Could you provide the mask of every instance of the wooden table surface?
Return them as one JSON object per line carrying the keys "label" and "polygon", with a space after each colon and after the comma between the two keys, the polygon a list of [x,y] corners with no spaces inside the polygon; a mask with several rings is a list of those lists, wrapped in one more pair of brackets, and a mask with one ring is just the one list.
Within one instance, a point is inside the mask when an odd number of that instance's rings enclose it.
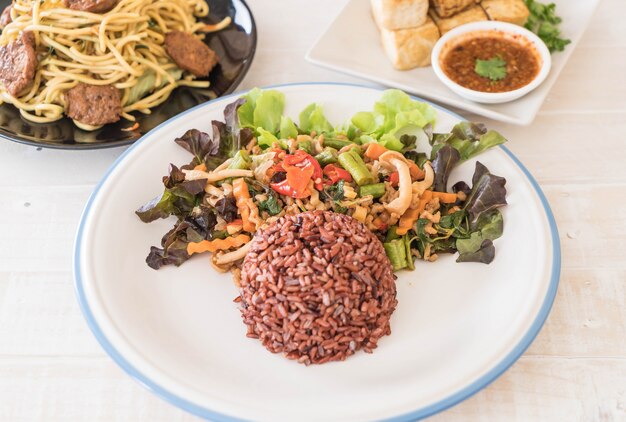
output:
{"label": "wooden table surface", "polygon": [[[626,3],[622,0],[605,0],[598,8],[591,23],[532,126],[522,127],[499,123],[463,113],[469,119],[479,119],[508,136],[508,146],[534,174],[549,199],[560,231],[563,260],[561,281],[555,305],[541,333],[523,357],[492,385],[464,402],[432,418],[436,421],[626,421],[626,182]],[[119,421],[177,421],[197,419],[159,399],[125,374],[101,349],[83,319],[74,295],[71,264],[73,239],[82,208],[99,178],[124,149],[79,152],[42,150],[2,140],[0,154],[0,420]],[[366,82],[313,66],[304,61],[304,53],[345,3],[337,0],[249,0],[258,24],[259,42],[255,60],[240,89],[279,83],[314,81]],[[301,19],[284,19],[288,16],[306,17],[306,26]]]}

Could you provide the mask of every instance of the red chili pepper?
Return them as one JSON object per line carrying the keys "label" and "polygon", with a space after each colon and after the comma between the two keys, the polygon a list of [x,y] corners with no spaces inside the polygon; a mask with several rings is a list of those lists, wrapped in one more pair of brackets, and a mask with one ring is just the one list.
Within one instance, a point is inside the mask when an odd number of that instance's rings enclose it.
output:
{"label": "red chili pepper", "polygon": [[296,150],[293,155],[285,155],[283,162],[285,165],[290,166],[290,165],[302,168],[309,166],[313,168],[313,176],[314,185],[316,189],[321,191],[323,189],[322,182],[323,173],[321,167],[315,158],[309,154],[302,150]]}
{"label": "red chili pepper", "polygon": [[340,180],[343,180],[347,182],[351,182],[352,178],[349,172],[339,167],[332,164],[329,164],[324,167],[323,172],[324,176],[326,176],[329,180],[324,183],[331,186]]}
{"label": "red chili pepper", "polygon": [[277,193],[295,198],[302,198],[312,195],[307,186],[312,178],[314,185],[317,190],[323,190],[322,181],[323,173],[321,167],[315,158],[302,150],[298,150],[293,154],[285,155],[283,162],[272,167],[276,171],[286,171],[286,179],[278,183],[274,183],[270,185]]}
{"label": "red chili pepper", "polygon": [[286,179],[281,182],[277,183],[271,183],[270,185],[273,190],[282,195],[283,195],[295,198],[302,198],[308,196],[302,192],[298,192],[291,187],[288,183]]}
{"label": "red chili pepper", "polygon": [[279,164],[275,164],[268,169],[268,173],[270,176],[278,172],[284,172],[285,170],[280,162]]}
{"label": "red chili pepper", "polygon": [[398,186],[399,182],[399,174],[396,170],[389,175],[389,179],[388,180],[391,184],[393,187]]}
{"label": "red chili pepper", "polygon": [[308,188],[309,183],[313,174],[313,168],[310,166],[301,167],[293,166],[289,166],[282,164],[286,171],[286,179],[280,182],[270,184],[271,187],[277,192],[283,195],[289,196],[293,198],[302,198],[312,195]]}

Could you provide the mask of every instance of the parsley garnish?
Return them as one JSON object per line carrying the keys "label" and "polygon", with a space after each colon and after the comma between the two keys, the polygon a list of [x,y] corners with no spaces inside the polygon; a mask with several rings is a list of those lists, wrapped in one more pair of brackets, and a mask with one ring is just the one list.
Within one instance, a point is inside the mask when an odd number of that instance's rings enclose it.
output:
{"label": "parsley garnish", "polygon": [[560,31],[557,25],[561,23],[561,18],[557,16],[555,12],[556,6],[554,3],[546,4],[539,3],[534,0],[524,0],[530,12],[530,15],[525,25],[525,27],[539,36],[551,52],[564,50],[565,46],[571,42],[569,39],[560,38]]}
{"label": "parsley garnish", "polygon": [[494,57],[488,60],[483,60],[477,59],[475,66],[475,72],[479,75],[483,77],[488,78],[493,81],[497,81],[505,78],[507,73],[506,66],[506,61],[505,61],[499,57]]}

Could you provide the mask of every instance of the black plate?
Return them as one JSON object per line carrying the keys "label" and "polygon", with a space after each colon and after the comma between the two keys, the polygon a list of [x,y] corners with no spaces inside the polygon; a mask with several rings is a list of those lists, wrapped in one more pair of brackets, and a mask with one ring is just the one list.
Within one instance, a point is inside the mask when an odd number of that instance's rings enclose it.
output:
{"label": "black plate", "polygon": [[[140,128],[131,132],[121,130],[134,124],[123,119],[117,123],[108,125],[94,132],[84,131],[76,127],[70,119],[64,118],[52,123],[41,124],[30,122],[22,118],[17,108],[9,104],[0,104],[0,138],[40,147],[62,149],[95,149],[115,147],[131,144],[148,131],[172,117],[192,107],[234,91],[244,77],[250,66],[255,52],[257,41],[256,25],[248,5],[242,0],[206,0],[210,9],[209,17],[204,21],[215,24],[228,15],[234,21],[229,27],[218,32],[207,34],[205,43],[218,54],[220,62],[212,71],[209,76],[211,84],[208,90],[183,87],[176,89],[165,103],[152,110],[151,115],[135,114]],[[0,11],[12,1],[0,0]]]}

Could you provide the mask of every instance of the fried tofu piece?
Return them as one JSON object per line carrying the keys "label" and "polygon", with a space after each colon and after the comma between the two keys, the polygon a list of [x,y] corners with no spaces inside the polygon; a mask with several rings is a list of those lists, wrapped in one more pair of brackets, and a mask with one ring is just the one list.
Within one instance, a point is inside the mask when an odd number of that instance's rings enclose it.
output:
{"label": "fried tofu piece", "polygon": [[443,18],[431,9],[430,14],[437,26],[441,34],[442,35],[456,27],[467,23],[488,20],[488,17],[481,6],[476,5],[449,18]]}
{"label": "fried tofu piece", "polygon": [[379,27],[385,28],[389,30],[393,30],[417,27],[423,25],[426,21],[429,5],[427,0],[371,0],[372,13]]}
{"label": "fried tofu piece", "polygon": [[431,62],[431,52],[436,42],[440,37],[439,30],[430,17],[427,17],[425,23],[419,27],[396,30],[389,30],[383,27],[379,27],[383,47],[394,68],[398,70],[407,70],[412,68],[429,66]]}
{"label": "fried tofu piece", "polygon": [[507,22],[523,26],[526,22],[530,13],[526,5],[523,0],[482,0],[482,6],[489,18],[489,19],[494,20]]}
{"label": "fried tofu piece", "polygon": [[445,18],[450,17],[466,9],[471,6],[476,4],[476,0],[429,0],[432,6],[440,17]]}

